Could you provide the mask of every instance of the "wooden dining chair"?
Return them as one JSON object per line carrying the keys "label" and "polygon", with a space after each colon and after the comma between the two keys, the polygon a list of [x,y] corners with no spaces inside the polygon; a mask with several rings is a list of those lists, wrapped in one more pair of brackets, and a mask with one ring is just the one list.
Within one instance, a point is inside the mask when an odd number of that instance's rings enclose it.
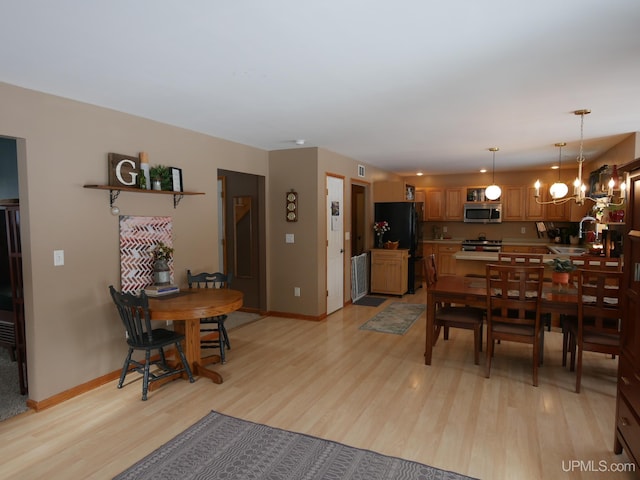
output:
{"label": "wooden dining chair", "polygon": [[[455,328],[473,330],[474,338],[474,363],[479,365],[479,356],[482,349],[483,326],[485,314],[485,310],[481,308],[460,305],[442,304],[437,304],[434,320],[434,330],[433,345],[435,345],[442,329],[445,342],[449,337],[449,328]],[[427,281],[427,289],[437,282],[437,267],[434,253],[423,258]]]}
{"label": "wooden dining chair", "polygon": [[487,337],[486,360],[486,377],[489,378],[494,354],[494,345],[496,341],[508,341],[531,344],[533,348],[533,385],[538,386],[538,367],[542,359],[542,352],[544,348],[544,331],[541,320],[541,306],[544,265],[532,266],[487,264],[486,269],[487,293]]}
{"label": "wooden dining chair", "polygon": [[[200,345],[202,349],[210,349],[214,348],[219,350],[220,359],[221,363],[226,363],[225,349],[231,349],[229,337],[225,325],[225,321],[228,315],[218,315],[218,316],[203,318],[200,321],[202,334]],[[231,276],[220,272],[210,273],[203,272],[198,274],[192,274],[190,269],[187,272],[187,279],[189,288],[230,288]]]}
{"label": "wooden dining chair", "polygon": [[[573,264],[577,266],[577,269],[571,272],[570,283],[577,287],[578,281],[579,270],[595,270],[611,272],[622,272],[623,264],[620,258],[591,256],[584,255],[582,256],[571,256],[570,259]],[[566,366],[567,362],[567,357],[571,340],[571,332],[574,331],[577,324],[577,316],[573,315],[560,315],[560,323],[563,336],[562,353],[562,366]]]}
{"label": "wooden dining chair", "polygon": [[[139,297],[129,293],[123,293],[116,291],[114,287],[110,285],[109,290],[126,331],[127,343],[129,347],[117,387],[122,388],[126,375],[131,369],[143,375],[142,392],[142,400],[146,402],[149,384],[170,376],[186,372],[191,383],[195,382],[190,367],[185,357],[181,344],[185,337],[171,330],[160,328],[152,329],[149,310],[148,298],[143,290]],[[166,360],[164,348],[173,345],[178,353],[180,362],[177,367],[170,366]],[[144,350],[144,361],[138,361],[131,358],[134,350]],[[151,361],[151,351],[158,351],[160,359]],[[159,370],[151,371],[151,366],[157,366]]]}
{"label": "wooden dining chair", "polygon": [[[499,252],[498,256],[499,264],[522,265],[528,266],[531,265],[543,265],[543,261],[544,257],[543,254],[533,254],[510,252]],[[542,313],[542,323],[547,329],[547,331],[551,331],[551,314],[547,313]]]}
{"label": "wooden dining chair", "polygon": [[570,326],[571,335],[569,349],[571,353],[571,370],[576,370],[576,393],[580,392],[584,351],[600,352],[619,356],[621,348],[621,338],[620,334],[621,320],[621,312],[622,272],[614,271],[580,269],[578,273],[578,323]]}

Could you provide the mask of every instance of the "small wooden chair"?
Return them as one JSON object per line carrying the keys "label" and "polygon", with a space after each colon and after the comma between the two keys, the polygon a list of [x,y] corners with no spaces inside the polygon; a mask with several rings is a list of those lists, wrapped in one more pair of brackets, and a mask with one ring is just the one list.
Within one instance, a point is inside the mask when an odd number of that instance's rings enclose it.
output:
{"label": "small wooden chair", "polygon": [[[190,367],[185,357],[181,344],[185,337],[171,330],[160,328],[152,329],[149,311],[148,299],[144,291],[138,297],[129,293],[120,293],[111,285],[109,290],[127,333],[127,343],[129,347],[128,353],[123,366],[117,388],[122,388],[126,375],[130,369],[134,370],[143,375],[142,394],[142,400],[146,402],[149,383],[160,380],[179,373],[186,372],[191,383],[195,382]],[[178,353],[182,366],[172,367],[166,361],[164,347],[173,345]],[[144,363],[131,359],[134,350],[143,350],[145,355]],[[160,359],[155,361],[150,360],[151,351],[159,351]],[[149,371],[152,364],[157,366],[161,369],[156,372]]]}
{"label": "small wooden chair", "polygon": [[541,362],[544,345],[544,331],[541,320],[541,306],[544,266],[505,265],[489,264],[486,267],[487,293],[487,338],[486,361],[486,377],[490,378],[490,373],[495,341],[511,341],[530,344],[533,346],[533,385],[538,386],[538,367]]}
{"label": "small wooden chair", "polygon": [[[442,328],[443,332],[444,340],[448,340],[449,336],[449,328],[457,328],[474,330],[474,363],[479,365],[479,354],[482,350],[483,322],[484,322],[485,310],[480,308],[467,306],[457,306],[437,304],[434,320],[435,333],[434,334],[433,343],[435,346]],[[437,280],[437,269],[434,253],[423,258],[427,281],[427,288],[431,287]]]}
{"label": "small wooden chair", "polygon": [[[208,349],[215,348],[219,349],[221,363],[226,363],[225,349],[231,349],[229,337],[225,326],[226,314],[217,316],[200,319],[201,329],[205,334],[201,339],[201,349]],[[187,270],[187,277],[189,288],[229,288],[231,279],[230,275],[226,275],[220,272],[192,274],[191,270]],[[211,332],[215,332],[216,335],[211,336]]]}
{"label": "small wooden chair", "polygon": [[583,270],[578,270],[578,322],[570,327],[571,337],[569,348],[571,352],[571,370],[576,370],[576,392],[580,393],[582,370],[582,359],[584,351],[607,353],[613,355],[619,355],[621,350],[621,338],[620,334],[621,318],[622,272]]}

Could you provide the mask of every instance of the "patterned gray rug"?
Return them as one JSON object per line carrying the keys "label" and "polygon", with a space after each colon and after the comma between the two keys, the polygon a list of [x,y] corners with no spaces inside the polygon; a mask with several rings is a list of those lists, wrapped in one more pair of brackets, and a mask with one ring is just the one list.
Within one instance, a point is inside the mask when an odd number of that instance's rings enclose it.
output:
{"label": "patterned gray rug", "polygon": [[408,303],[394,302],[359,327],[362,330],[370,330],[379,332],[403,335],[413,324],[426,308],[426,304],[412,304]]}
{"label": "patterned gray rug", "polygon": [[12,361],[8,350],[4,348],[0,348],[0,421],[5,420],[28,410],[26,403],[27,399],[27,395],[21,395],[20,392],[18,370],[17,363]]}
{"label": "patterned gray rug", "polygon": [[347,446],[342,444],[246,421],[215,412],[211,413],[115,478],[115,480],[130,479],[157,479],[185,480],[192,479],[311,480],[327,479],[340,480],[354,479],[364,480],[423,480],[430,479],[455,480],[470,479],[465,476],[405,460]]}

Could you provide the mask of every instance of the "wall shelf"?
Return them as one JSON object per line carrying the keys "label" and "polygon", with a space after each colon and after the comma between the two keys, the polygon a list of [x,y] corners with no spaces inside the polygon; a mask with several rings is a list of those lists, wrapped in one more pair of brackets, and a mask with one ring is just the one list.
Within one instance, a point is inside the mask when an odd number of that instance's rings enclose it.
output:
{"label": "wall shelf", "polygon": [[186,195],[204,195],[204,192],[181,192],[158,190],[150,190],[132,187],[101,185],[97,185],[84,185],[84,188],[103,190],[108,190],[110,193],[110,207],[113,207],[114,202],[122,191],[135,193],[150,194],[171,195],[173,196],[174,208],[176,208],[182,198]]}

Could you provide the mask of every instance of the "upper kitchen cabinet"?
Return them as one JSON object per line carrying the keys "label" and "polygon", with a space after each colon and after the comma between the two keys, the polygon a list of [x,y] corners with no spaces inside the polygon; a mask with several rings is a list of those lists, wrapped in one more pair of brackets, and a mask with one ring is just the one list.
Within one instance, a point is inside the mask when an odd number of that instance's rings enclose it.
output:
{"label": "upper kitchen cabinet", "polygon": [[466,190],[463,188],[447,188],[445,191],[445,220],[463,221],[464,215],[464,195],[466,195]]}
{"label": "upper kitchen cabinet", "polygon": [[411,201],[415,201],[415,186],[408,184],[403,181],[381,181],[373,183],[373,192],[374,202],[388,202]]}
{"label": "upper kitchen cabinet", "polygon": [[544,205],[538,203],[534,195],[536,191],[535,187],[528,187],[524,190],[526,190],[525,205],[525,220],[539,221],[543,221],[546,219],[544,218],[545,212]]}
{"label": "upper kitchen cabinet", "polygon": [[424,221],[440,221],[444,220],[445,202],[445,193],[443,188],[427,188],[425,191],[425,203],[423,211],[423,217]]}
{"label": "upper kitchen cabinet", "polygon": [[524,192],[524,188],[519,186],[506,186],[502,188],[503,210],[503,221],[522,221],[524,218],[524,209],[525,205],[523,196]]}

